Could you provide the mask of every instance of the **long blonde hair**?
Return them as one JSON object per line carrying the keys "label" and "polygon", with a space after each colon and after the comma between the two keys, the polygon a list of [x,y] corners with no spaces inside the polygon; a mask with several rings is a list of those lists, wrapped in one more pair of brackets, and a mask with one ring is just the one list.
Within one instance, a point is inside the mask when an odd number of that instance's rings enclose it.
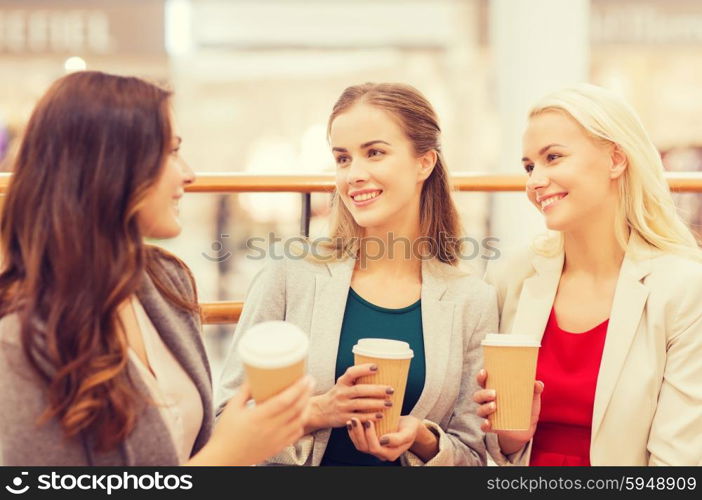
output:
{"label": "long blonde hair", "polygon": [[[432,150],[437,151],[437,160],[433,171],[423,184],[420,199],[420,233],[423,239],[428,239],[433,247],[429,251],[438,261],[455,266],[459,264],[461,245],[460,239],[461,233],[459,216],[451,194],[451,187],[440,144],[440,129],[435,111],[426,98],[412,86],[394,83],[367,83],[348,87],[344,90],[334,106],[328,121],[328,135],[335,118],[359,102],[370,104],[393,115],[398,121],[418,156]],[[329,251],[330,261],[358,255],[359,243],[364,233],[335,191],[333,197],[330,224],[330,243],[323,247]]]}
{"label": "long blonde hair", "polygon": [[[702,260],[702,253],[693,234],[677,212],[664,173],[664,169],[660,155],[647,133],[633,108],[611,91],[591,84],[579,84],[552,93],[540,99],[529,111],[529,118],[550,111],[562,112],[572,118],[589,133],[594,140],[617,145],[628,159],[627,168],[617,181],[619,198],[615,224],[616,238],[623,249],[627,248],[627,234],[633,232],[652,247],[661,251],[681,254]],[[555,236],[538,238],[534,244],[535,251],[543,255],[552,255],[562,249],[563,235],[559,233]]]}

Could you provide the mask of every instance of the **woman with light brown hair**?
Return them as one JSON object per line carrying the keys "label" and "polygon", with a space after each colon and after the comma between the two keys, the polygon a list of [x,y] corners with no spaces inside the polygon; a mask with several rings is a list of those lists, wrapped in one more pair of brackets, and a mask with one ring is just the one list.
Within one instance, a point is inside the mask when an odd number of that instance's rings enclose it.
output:
{"label": "woman with light brown hair", "polygon": [[0,465],[239,465],[255,463],[275,453],[302,434],[302,416],[312,387],[305,379],[266,403],[252,408],[245,406],[249,395],[245,387],[227,406],[218,424],[214,427],[210,371],[202,341],[195,283],[189,270],[176,256],[144,243],[143,238],[172,238],[181,232],[178,203],[194,174],[178,156],[180,138],[174,133],[170,110],[170,93],[140,79],[83,71],[57,80],[37,104],[22,140],[0,222],[0,365]]}
{"label": "woman with light brown hair", "polygon": [[[367,84],[348,87],[335,104],[328,123],[328,136],[337,167],[331,236],[320,245],[311,245],[313,256],[290,255],[267,266],[257,277],[250,289],[223,374],[221,403],[239,390],[243,380],[242,364],[237,352],[240,334],[261,321],[285,319],[298,325],[310,335],[309,368],[317,383],[317,394],[312,397],[304,437],[267,463],[303,465],[484,465],[487,458],[471,394],[478,387],[474,379],[480,367],[480,342],[485,333],[497,328],[496,294],[492,287],[460,270],[460,228],[441,151],[439,122],[429,102],[414,87],[398,84]],[[375,423],[384,417],[393,387],[358,382],[359,378],[383,369],[371,364],[354,365],[352,346],[361,338],[383,338],[408,342],[413,352],[398,432],[375,436]]]}

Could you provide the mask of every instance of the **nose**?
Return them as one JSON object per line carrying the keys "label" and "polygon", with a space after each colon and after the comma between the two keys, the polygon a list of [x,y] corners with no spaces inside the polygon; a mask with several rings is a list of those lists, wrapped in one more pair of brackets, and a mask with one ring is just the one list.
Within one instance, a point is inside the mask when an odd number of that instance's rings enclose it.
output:
{"label": "nose", "polygon": [[526,188],[527,192],[535,192],[539,189],[547,187],[550,181],[548,177],[544,174],[543,170],[536,165],[534,165],[532,172],[528,179],[526,184]]}
{"label": "nose", "polygon": [[188,164],[184,160],[180,159],[181,170],[183,177],[183,184],[186,185],[192,184],[196,178],[195,174]]}
{"label": "nose", "polygon": [[348,166],[347,173],[347,182],[352,185],[359,185],[367,182],[369,178],[369,174],[368,170],[364,164],[362,160],[355,159],[350,162],[352,163]]}

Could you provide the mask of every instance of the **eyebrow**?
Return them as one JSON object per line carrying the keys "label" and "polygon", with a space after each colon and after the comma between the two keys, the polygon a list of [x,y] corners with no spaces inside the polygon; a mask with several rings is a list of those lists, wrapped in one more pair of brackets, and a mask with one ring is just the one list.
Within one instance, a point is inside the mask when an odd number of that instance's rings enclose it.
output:
{"label": "eyebrow", "polygon": [[[548,150],[553,147],[566,147],[563,145],[554,143],[546,146],[540,149],[538,153],[539,156],[543,154]],[[530,161],[528,157],[523,157],[521,160],[522,162],[526,161]]]}
{"label": "eyebrow", "polygon": [[[380,143],[386,145],[391,146],[391,144],[383,140],[372,140],[361,144],[360,149],[364,149],[372,145]],[[332,151],[344,152],[348,152],[349,151],[345,148],[338,147],[334,147],[333,146]]]}

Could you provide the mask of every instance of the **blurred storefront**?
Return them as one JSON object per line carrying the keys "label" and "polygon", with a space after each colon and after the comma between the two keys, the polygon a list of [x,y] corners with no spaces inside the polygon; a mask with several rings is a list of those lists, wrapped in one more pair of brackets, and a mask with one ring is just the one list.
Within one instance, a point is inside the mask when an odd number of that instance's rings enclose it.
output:
{"label": "blurred storefront", "polygon": [[[346,86],[367,81],[397,81],[410,83],[423,91],[435,106],[441,119],[448,168],[453,171],[518,172],[522,111],[503,112],[514,101],[525,107],[536,91],[562,80],[587,80],[619,91],[637,110],[671,170],[702,170],[702,97],[702,1],[681,0],[534,0],[526,10],[510,6],[522,0],[120,0],[0,0],[0,161],[13,147],[35,101],[55,78],[82,67],[145,77],[172,86],[178,132],[183,138],[182,155],[196,172],[303,173],[332,172],[333,164],[326,140],[326,120],[335,100]],[[263,262],[248,259],[247,241],[254,237],[293,236],[299,232],[300,194],[189,195],[182,201],[183,235],[160,243],[182,257],[195,271],[202,300],[240,299]],[[520,217],[532,209],[521,194],[462,193],[457,196],[467,234],[477,239],[487,236],[505,237],[518,233],[509,212],[498,221],[495,202],[511,195]],[[325,234],[329,195],[313,195],[312,235]],[[679,197],[679,205],[693,225],[702,222],[699,194]],[[232,331],[229,325],[221,330],[224,343]],[[478,257],[472,265],[480,270],[485,262]],[[539,230],[537,221],[529,230]]]}

